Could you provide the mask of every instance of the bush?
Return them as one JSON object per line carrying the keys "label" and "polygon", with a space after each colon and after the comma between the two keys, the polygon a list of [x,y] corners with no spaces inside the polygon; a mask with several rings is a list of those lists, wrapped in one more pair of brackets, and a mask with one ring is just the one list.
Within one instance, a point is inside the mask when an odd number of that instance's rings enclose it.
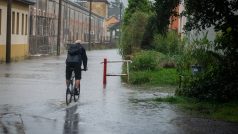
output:
{"label": "bush", "polygon": [[[231,100],[238,99],[238,73],[237,69],[231,68],[228,60],[226,63],[227,59],[218,52],[214,51],[213,48],[214,44],[211,42],[209,42],[206,37],[199,40],[195,40],[191,46],[186,48],[184,55],[178,58],[178,62],[177,66],[180,74],[186,75],[190,75],[190,77],[186,77],[186,80],[181,84],[185,86],[175,92],[178,95],[182,95],[190,97],[194,97],[203,100],[227,101]],[[198,64],[202,65],[203,69],[203,73],[193,76],[191,74],[191,64]]]}
{"label": "bush", "polygon": [[166,55],[162,55],[162,53],[159,57],[159,61],[157,62],[159,62],[159,66],[162,68],[175,68],[176,66],[176,61],[175,56]]}
{"label": "bush", "polygon": [[145,32],[145,28],[147,24],[149,16],[147,13],[139,12],[135,12],[130,19],[129,23],[128,25],[124,25],[122,29],[122,34],[120,44],[119,43],[120,54],[125,57],[126,55],[130,55],[134,53],[134,52],[138,52],[140,49],[143,36],[144,32]]}
{"label": "bush", "polygon": [[132,63],[130,67],[132,68],[129,68],[133,71],[141,71],[145,70],[150,71],[148,70],[153,70],[157,69],[157,63],[158,65],[157,58],[157,53],[153,51],[142,51],[142,52],[135,54],[133,58],[132,59],[133,62]]}
{"label": "bush", "polygon": [[175,31],[171,31],[169,32],[168,32],[166,36],[161,35],[159,34],[155,35],[153,43],[153,45],[156,51],[158,51],[165,54],[172,55],[179,54],[181,51],[183,46],[182,43],[183,43],[180,39],[180,38],[176,32]]}
{"label": "bush", "polygon": [[202,66],[203,70],[209,70],[209,68],[213,68],[213,66],[217,66],[217,65],[219,62],[220,54],[213,50],[214,43],[209,41],[207,38],[207,33],[203,38],[199,39],[196,39],[190,44],[185,47],[184,48],[183,52],[181,55],[177,56],[177,68],[180,74],[184,74],[184,72],[192,71],[191,70],[191,65],[197,64]]}
{"label": "bush", "polygon": [[175,93],[178,95],[187,96],[197,98],[201,100],[213,100],[223,102],[238,99],[238,77],[237,75],[229,76],[227,74],[228,70],[226,70],[226,68],[219,66],[220,67],[213,68],[191,79],[187,87],[180,89]]}

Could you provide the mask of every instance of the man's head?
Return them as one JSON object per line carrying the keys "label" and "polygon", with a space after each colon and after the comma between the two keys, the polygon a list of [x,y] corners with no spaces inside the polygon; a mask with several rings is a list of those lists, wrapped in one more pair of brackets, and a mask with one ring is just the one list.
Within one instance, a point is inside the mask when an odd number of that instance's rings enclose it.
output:
{"label": "man's head", "polygon": [[76,39],[75,44],[81,44],[83,42],[81,40],[77,40]]}

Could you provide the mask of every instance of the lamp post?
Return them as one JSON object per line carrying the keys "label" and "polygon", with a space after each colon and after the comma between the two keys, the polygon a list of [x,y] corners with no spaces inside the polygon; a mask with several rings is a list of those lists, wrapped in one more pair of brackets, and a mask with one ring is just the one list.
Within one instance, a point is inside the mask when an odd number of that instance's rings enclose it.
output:
{"label": "lamp post", "polygon": [[120,42],[121,38],[121,31],[122,17],[122,1],[120,0],[120,5],[119,6],[120,10],[119,8],[120,12],[120,20],[119,24],[120,22],[119,27],[119,45],[121,41]]}
{"label": "lamp post", "polygon": [[91,23],[92,9],[92,0],[90,0],[90,1],[89,5],[90,3],[89,8],[89,34],[88,32],[89,40],[88,49],[91,50]]}

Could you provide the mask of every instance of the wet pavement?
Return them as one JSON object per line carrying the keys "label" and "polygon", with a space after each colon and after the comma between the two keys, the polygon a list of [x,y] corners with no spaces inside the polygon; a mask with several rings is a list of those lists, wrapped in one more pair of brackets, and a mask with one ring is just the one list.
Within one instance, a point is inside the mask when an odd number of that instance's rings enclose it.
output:
{"label": "wet pavement", "polygon": [[[102,73],[103,67],[101,63],[106,56],[110,60],[121,60],[117,50],[100,50],[98,51],[92,51],[88,52],[89,63],[88,64],[88,71],[82,73],[81,90],[80,100],[76,103],[71,103],[68,107],[65,102],[65,62],[66,54],[59,57],[45,57],[23,61],[6,65],[7,64],[0,64],[0,134],[91,134],[180,134],[231,134],[238,133],[238,124],[198,118],[189,116],[184,113],[173,105],[162,103],[156,103],[149,101],[136,101],[161,96],[170,95],[170,94],[153,90],[142,90],[135,87],[131,87],[122,83],[120,77],[109,77],[107,86],[103,89],[102,80]],[[117,74],[121,72],[121,63],[108,64],[108,72]]]}

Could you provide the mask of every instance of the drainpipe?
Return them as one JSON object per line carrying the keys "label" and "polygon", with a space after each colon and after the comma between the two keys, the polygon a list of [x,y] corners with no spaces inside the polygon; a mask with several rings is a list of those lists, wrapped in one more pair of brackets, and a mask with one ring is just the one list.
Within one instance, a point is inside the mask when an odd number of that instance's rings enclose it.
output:
{"label": "drainpipe", "polygon": [[10,63],[11,61],[11,18],[12,14],[11,16],[12,12],[11,14],[12,8],[12,0],[8,0],[7,5],[7,29],[6,36],[7,34],[6,39],[6,63]]}

